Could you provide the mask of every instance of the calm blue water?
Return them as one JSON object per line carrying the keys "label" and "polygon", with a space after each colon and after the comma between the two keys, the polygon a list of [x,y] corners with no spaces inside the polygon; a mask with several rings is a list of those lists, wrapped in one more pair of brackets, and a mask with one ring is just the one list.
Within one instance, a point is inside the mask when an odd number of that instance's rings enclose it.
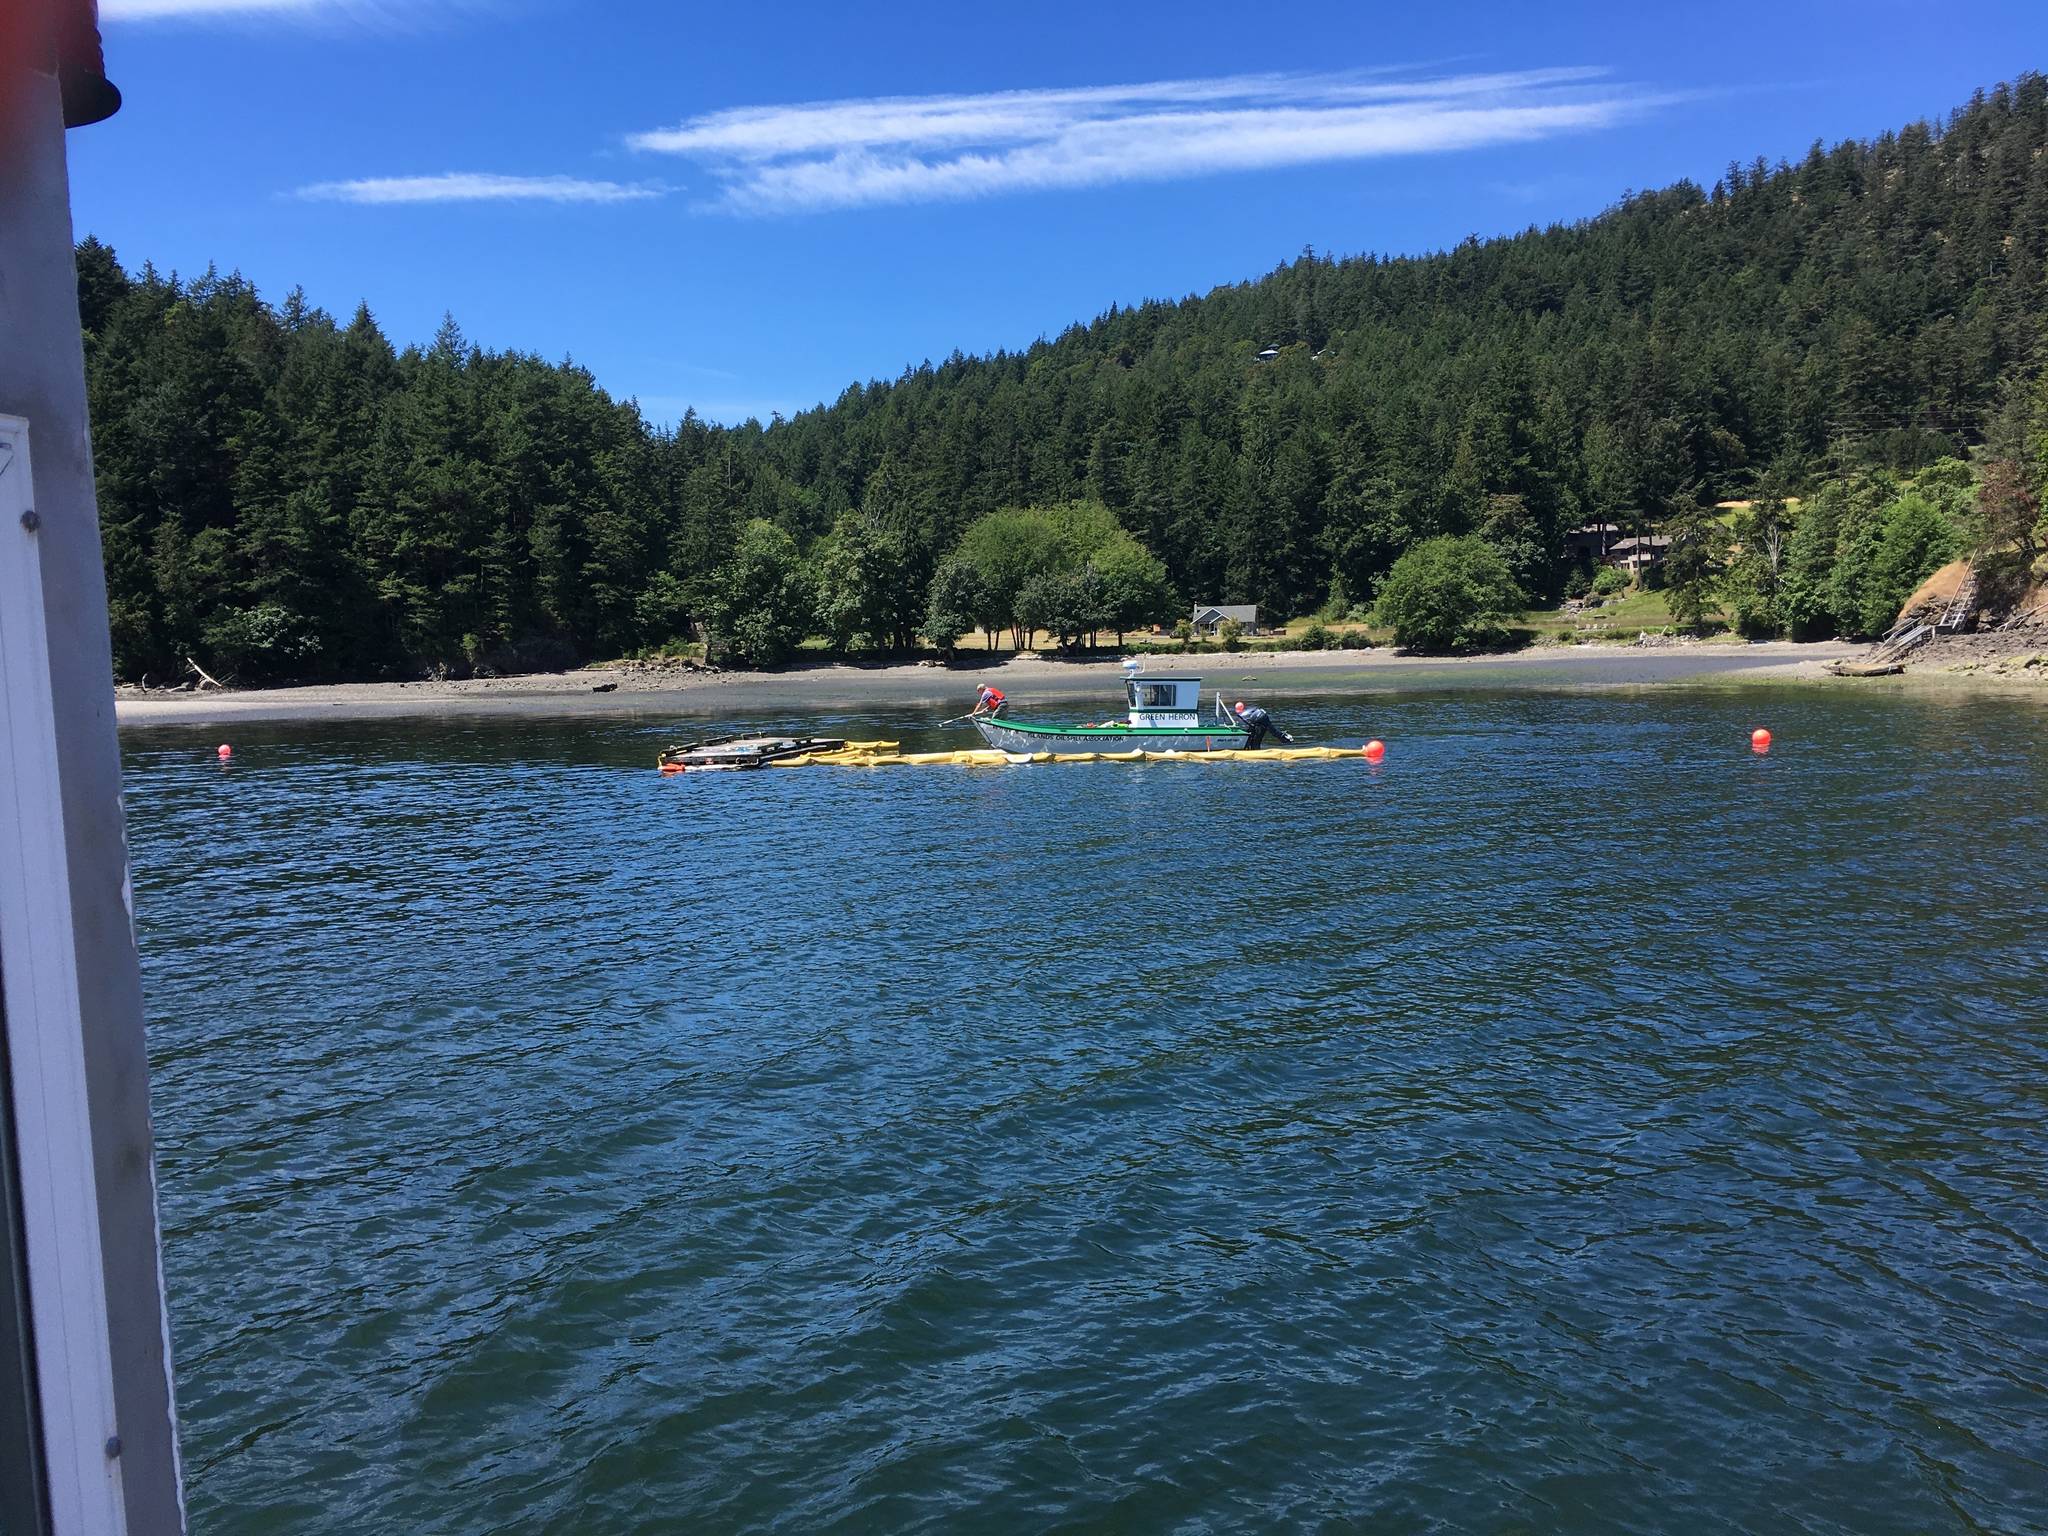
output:
{"label": "calm blue water", "polygon": [[[1465,692],[1274,704],[1304,739],[1386,737],[1388,763],[789,771],[660,779],[650,762],[672,731],[635,722],[242,729],[230,770],[205,761],[218,733],[130,736],[129,803],[149,1001],[167,1265],[193,1527],[198,1532],[2020,1531],[2048,1529],[2048,899],[2048,714],[2038,705],[1754,687],[1570,694]],[[927,746],[912,717],[802,721]],[[1746,749],[1754,723],[1779,733],[1768,758]]]}

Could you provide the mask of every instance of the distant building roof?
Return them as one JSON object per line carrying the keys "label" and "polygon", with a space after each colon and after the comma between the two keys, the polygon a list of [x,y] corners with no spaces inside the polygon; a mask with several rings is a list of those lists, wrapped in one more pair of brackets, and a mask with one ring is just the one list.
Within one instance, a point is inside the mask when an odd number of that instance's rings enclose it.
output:
{"label": "distant building roof", "polygon": [[1269,346],[1259,351],[1256,355],[1259,360],[1272,360],[1278,358],[1281,350],[1275,346]]}
{"label": "distant building roof", "polygon": [[1194,610],[1193,622],[1197,624],[1208,623],[1219,623],[1234,619],[1242,623],[1253,624],[1257,622],[1258,605],[1197,605]]}

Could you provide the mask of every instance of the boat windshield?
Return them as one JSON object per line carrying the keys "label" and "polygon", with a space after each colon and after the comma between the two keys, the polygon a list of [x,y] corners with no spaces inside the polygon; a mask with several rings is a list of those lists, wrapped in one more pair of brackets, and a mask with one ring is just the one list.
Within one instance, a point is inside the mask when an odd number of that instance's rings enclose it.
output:
{"label": "boat windshield", "polygon": [[1187,714],[1199,710],[1200,678],[1143,678],[1130,679],[1127,685],[1129,708],[1133,714]]}

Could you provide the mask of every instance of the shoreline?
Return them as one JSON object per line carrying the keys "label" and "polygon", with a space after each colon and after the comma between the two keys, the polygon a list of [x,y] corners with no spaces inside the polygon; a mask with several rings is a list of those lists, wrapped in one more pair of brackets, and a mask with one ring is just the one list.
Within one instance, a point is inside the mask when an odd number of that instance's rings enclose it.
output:
{"label": "shoreline", "polygon": [[[772,708],[815,711],[877,705],[968,705],[977,681],[994,681],[1017,704],[1107,698],[1119,688],[1122,658],[1114,653],[1100,660],[1008,659],[991,664],[812,665],[772,672],[672,673],[619,664],[576,671],[454,681],[356,683],[183,694],[117,689],[116,724],[134,729],[254,722],[368,721],[413,718],[555,718],[757,712]],[[1860,653],[1865,647],[1838,642],[1551,647],[1461,658],[1410,656],[1389,651],[1217,653],[1184,658],[1211,686],[1272,694],[1329,695],[1398,687],[1623,687],[1719,680],[1795,681],[1825,678],[1824,664]],[[1146,669],[1159,673],[1181,671],[1180,657],[1149,656]]]}

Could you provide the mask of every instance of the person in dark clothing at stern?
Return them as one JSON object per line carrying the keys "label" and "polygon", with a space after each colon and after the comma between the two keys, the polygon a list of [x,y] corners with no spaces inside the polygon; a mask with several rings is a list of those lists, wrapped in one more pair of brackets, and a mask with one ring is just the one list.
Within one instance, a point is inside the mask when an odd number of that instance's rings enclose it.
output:
{"label": "person in dark clothing at stern", "polygon": [[1294,739],[1276,724],[1264,708],[1238,700],[1234,706],[1234,713],[1248,729],[1249,734],[1245,745],[1247,750],[1258,748],[1269,733],[1281,742],[1291,744]]}

